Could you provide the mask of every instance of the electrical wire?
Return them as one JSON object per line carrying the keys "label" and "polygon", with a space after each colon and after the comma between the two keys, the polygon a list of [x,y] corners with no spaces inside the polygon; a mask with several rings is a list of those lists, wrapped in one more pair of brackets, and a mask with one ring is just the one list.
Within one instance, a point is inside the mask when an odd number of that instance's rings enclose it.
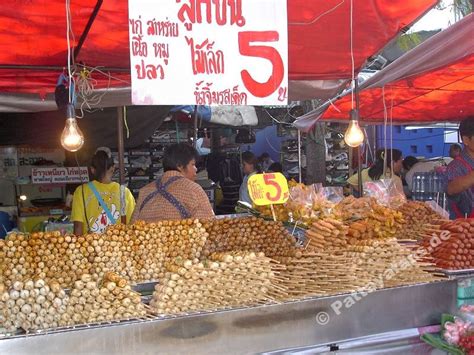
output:
{"label": "electrical wire", "polygon": [[366,143],[369,157],[372,162],[374,159],[374,153],[370,144],[366,128],[363,128],[364,132],[365,140],[367,141]]}
{"label": "electrical wire", "polygon": [[78,62],[77,66],[90,70],[91,72],[96,71],[107,77],[109,77],[114,80],[130,85],[131,83],[132,82],[128,81],[118,78],[114,76],[110,75],[110,72],[105,72],[99,69],[103,66],[100,66],[92,67],[79,63]]}
{"label": "electrical wire", "polygon": [[302,116],[300,116],[298,117],[291,114],[291,109],[297,105],[293,105],[289,107],[287,107],[287,116],[290,116],[292,119],[297,120]]}
{"label": "electrical wire", "polygon": [[394,169],[393,152],[393,93],[391,96],[390,121],[390,138],[391,164],[391,176],[393,176]]}
{"label": "electrical wire", "polygon": [[345,0],[343,0],[334,7],[328,10],[315,18],[309,22],[289,22],[288,25],[302,26],[305,25],[311,25],[315,23],[320,19],[330,13],[334,11],[345,3]]}
{"label": "electrical wire", "polygon": [[71,46],[71,38],[74,45],[76,41],[75,35],[73,29],[72,17],[70,7],[70,0],[65,0],[66,8],[67,44],[68,47],[67,52],[67,64],[68,80],[69,90],[68,88],[69,103],[75,104],[76,99],[75,95],[75,91],[76,83],[74,78],[76,65],[75,64],[75,51],[74,46],[75,45]]}
{"label": "electrical wire", "polygon": [[69,104],[73,103],[72,102],[72,92],[71,90],[73,81],[72,77],[71,66],[71,43],[70,38],[71,26],[70,21],[71,23],[69,5],[69,0],[65,0],[66,20],[66,25],[67,27],[66,31],[67,49],[67,69],[68,73],[69,91],[68,89],[69,97]]}
{"label": "electrical wire", "polygon": [[330,106],[332,106],[337,112],[341,113],[342,111],[335,105],[331,99],[328,99],[328,100],[330,104]]}
{"label": "electrical wire", "polygon": [[[81,113],[80,119],[84,116],[84,111],[91,113],[101,109],[95,109],[92,107],[99,107],[103,98],[109,91],[111,87],[111,80],[117,81],[131,86],[130,82],[111,75],[110,72],[101,70],[101,66],[91,67],[81,63],[77,63],[76,66],[82,68],[81,72],[78,75],[77,86],[78,95],[82,100],[80,109]],[[96,72],[108,78],[108,82],[107,86],[102,93],[93,94],[96,90],[97,80],[93,79],[91,75]]]}
{"label": "electrical wire", "polygon": [[388,115],[386,103],[385,98],[385,86],[383,86],[382,89],[382,97],[384,109],[384,154],[383,161],[384,159],[383,170],[383,176],[387,175],[386,174],[386,169],[387,149],[387,131],[388,119]]}
{"label": "electrical wire", "polygon": [[292,124],[290,124],[292,123],[282,122],[278,120],[271,114],[270,113],[265,107],[264,110],[267,114],[275,123],[283,125],[292,126]]}
{"label": "electrical wire", "polygon": [[[103,98],[110,88],[111,80],[110,75],[108,78],[108,85],[104,92],[100,94],[94,94],[94,87],[97,83],[97,81],[91,77],[93,70],[89,71],[85,67],[79,74],[80,80],[77,81],[76,87],[78,92],[78,96],[83,100],[80,107],[81,115],[81,119],[84,115],[84,110],[90,113],[98,110],[99,109],[94,109],[91,107],[95,106],[95,107],[99,106]],[[85,105],[88,108],[84,108]]]}
{"label": "electrical wire", "polygon": [[125,106],[123,107],[124,111],[124,124],[126,128],[126,133],[127,131],[126,136],[128,140],[130,137],[130,130],[128,125],[127,114],[127,107]]}
{"label": "electrical wire", "polygon": [[353,0],[350,0],[350,43],[351,63],[351,73],[352,79],[351,100],[351,106],[353,110],[354,108],[354,83],[356,79],[355,76],[355,64],[353,46]]}

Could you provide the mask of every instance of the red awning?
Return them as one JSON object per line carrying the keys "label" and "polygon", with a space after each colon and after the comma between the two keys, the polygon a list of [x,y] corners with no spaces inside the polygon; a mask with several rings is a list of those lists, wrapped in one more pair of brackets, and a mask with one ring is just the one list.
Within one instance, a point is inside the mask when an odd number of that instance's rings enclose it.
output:
{"label": "red awning", "polygon": [[[474,15],[471,14],[449,28],[435,35],[388,66],[364,82],[360,86],[360,116],[362,121],[379,123],[384,121],[385,117],[396,123],[419,123],[448,121],[457,122],[469,116],[474,116],[474,39],[473,35],[474,23]],[[301,118],[296,124],[300,129],[307,130],[319,119],[332,120],[347,120],[352,106],[350,93],[340,99],[326,104]]]}
{"label": "red awning", "polygon": [[[42,96],[53,91],[61,70],[66,64],[66,35],[65,0],[3,0],[0,11],[0,83],[0,93],[33,93]],[[351,78],[351,65],[349,36],[350,0],[290,0],[288,4],[289,30],[289,76],[291,80],[336,80]],[[104,0],[76,60],[91,67],[104,66],[116,79],[110,80],[97,72],[95,76],[97,88],[126,86],[129,81],[129,61],[127,0]],[[365,0],[354,2],[353,26],[355,67],[359,69],[369,57],[378,52],[403,29],[436,4],[437,0]],[[75,38],[72,45],[77,45],[98,0],[71,0],[71,14]],[[245,0],[243,6],[251,6],[251,0]]]}
{"label": "red awning", "polygon": [[[383,122],[385,114],[395,122],[401,124],[408,123],[439,122],[443,121],[454,122],[459,121],[469,116],[474,116],[474,54],[450,65],[386,85],[384,91],[380,88],[373,88],[360,93],[360,116],[363,121],[370,122]],[[331,106],[323,116],[323,119],[348,119],[351,108],[351,97],[346,97],[334,104],[340,112]],[[386,110],[384,107],[384,96]]]}

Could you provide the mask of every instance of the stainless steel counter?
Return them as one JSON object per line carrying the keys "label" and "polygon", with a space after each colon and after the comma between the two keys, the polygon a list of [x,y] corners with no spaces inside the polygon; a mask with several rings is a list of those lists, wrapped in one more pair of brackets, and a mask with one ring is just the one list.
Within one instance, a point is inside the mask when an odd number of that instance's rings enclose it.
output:
{"label": "stainless steel counter", "polygon": [[[386,332],[416,328],[439,323],[441,312],[454,312],[456,308],[456,281],[451,280],[434,283],[380,290],[362,297],[343,295],[321,298],[314,298],[280,304],[199,314],[173,318],[151,320],[85,328],[81,327],[63,332],[57,331],[42,335],[31,335],[0,339],[0,354],[101,354],[212,353],[228,354],[233,353],[253,353],[305,349]],[[327,317],[322,317],[320,312],[326,312]]]}
{"label": "stainless steel counter", "polygon": [[466,279],[474,278],[474,269],[468,269],[466,270],[452,270],[454,271],[446,270],[441,270],[439,271],[443,273],[450,279],[455,279],[459,280]]}

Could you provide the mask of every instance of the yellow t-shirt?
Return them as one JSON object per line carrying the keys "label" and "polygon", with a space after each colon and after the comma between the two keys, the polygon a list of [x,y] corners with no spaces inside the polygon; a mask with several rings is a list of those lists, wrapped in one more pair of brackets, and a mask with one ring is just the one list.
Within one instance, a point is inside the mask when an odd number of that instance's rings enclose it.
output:
{"label": "yellow t-shirt", "polygon": [[[372,181],[372,178],[368,175],[369,169],[363,169],[361,172],[362,184]],[[347,180],[347,183],[353,186],[357,187],[358,185],[358,175],[357,173],[353,175]]]}
{"label": "yellow t-shirt", "polygon": [[[71,218],[72,222],[82,222],[84,227],[85,234],[89,228],[90,233],[102,233],[108,225],[112,224],[106,213],[100,204],[90,187],[86,184],[78,187],[74,193],[73,198]],[[120,224],[120,184],[113,182],[108,184],[104,184],[94,180],[93,184],[110,211],[115,220]],[[125,208],[128,224],[135,208],[135,200],[129,189],[125,188]],[[86,209],[86,213],[84,213],[84,205]],[[87,214],[88,221],[86,221],[86,214]]]}

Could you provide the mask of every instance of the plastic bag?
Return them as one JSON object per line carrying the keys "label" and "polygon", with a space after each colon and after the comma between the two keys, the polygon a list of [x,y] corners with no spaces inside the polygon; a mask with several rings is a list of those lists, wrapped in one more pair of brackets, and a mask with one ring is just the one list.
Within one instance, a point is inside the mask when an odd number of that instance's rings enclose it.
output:
{"label": "plastic bag", "polygon": [[435,212],[443,218],[445,219],[449,219],[449,212],[445,210],[434,201],[426,201],[425,203]]}
{"label": "plastic bag", "polygon": [[291,214],[293,220],[303,222],[307,224],[322,217],[330,214],[335,205],[336,201],[339,202],[342,198],[342,189],[336,188],[325,188],[320,184],[306,185],[298,184],[290,188],[290,199],[288,200],[287,207]]}
{"label": "plastic bag", "polygon": [[344,199],[343,187],[322,187],[319,193],[323,198],[330,202],[334,204],[336,204],[340,202]]}
{"label": "plastic bag", "polygon": [[[322,217],[329,216],[337,203],[343,199],[343,193],[342,188],[335,187],[327,188],[323,187],[322,184],[306,185],[290,181],[289,198],[285,204],[274,206],[275,213],[277,220],[303,223],[307,226]],[[272,215],[269,206],[256,207],[256,209],[265,216],[268,217]]]}
{"label": "plastic bag", "polygon": [[313,209],[313,202],[316,197],[315,187],[312,185],[307,186],[299,184],[290,188],[290,195],[289,199],[287,203],[287,208],[290,213],[293,220],[308,223],[311,219],[316,218]]}
{"label": "plastic bag", "polygon": [[404,193],[397,188],[397,185],[393,179],[380,179],[382,180],[366,182],[364,185],[364,197],[372,197],[376,199],[378,203],[387,207],[395,208],[395,209],[400,207],[406,202],[406,198]]}

